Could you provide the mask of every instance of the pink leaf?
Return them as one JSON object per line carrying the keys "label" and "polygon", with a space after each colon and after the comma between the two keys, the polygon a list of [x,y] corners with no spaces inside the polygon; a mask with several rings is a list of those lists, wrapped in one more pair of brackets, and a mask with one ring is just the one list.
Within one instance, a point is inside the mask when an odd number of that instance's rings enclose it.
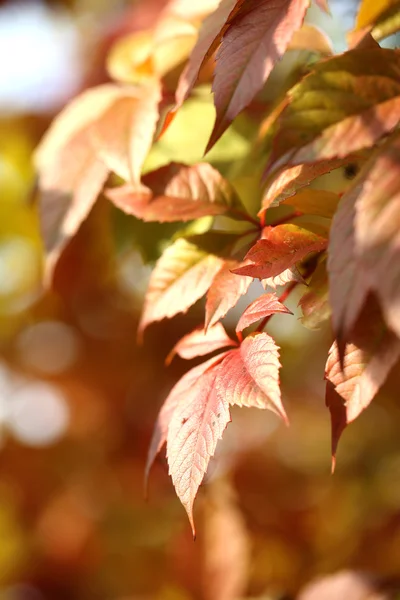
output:
{"label": "pink leaf", "polygon": [[287,417],[281,401],[281,395],[279,381],[279,350],[272,338],[267,333],[256,333],[245,338],[239,349],[229,351],[221,364],[216,383],[216,388],[219,396],[228,400],[230,404],[241,406],[269,409],[281,417],[287,423]]}
{"label": "pink leaf", "polygon": [[171,476],[178,496],[187,512],[194,536],[195,532],[193,517],[193,505],[197,492],[206,472],[210,459],[214,454],[217,443],[230,420],[228,401],[215,391],[215,382],[219,368],[219,366],[210,369],[202,375],[192,387],[186,392],[184,400],[177,405],[169,425],[167,439],[167,457]]}
{"label": "pink leaf", "polygon": [[213,86],[215,104],[217,113],[215,125],[206,151],[212,147],[236,116],[248,105],[264,84],[276,63],[280,60],[288,46],[295,31],[301,27],[309,1],[305,0],[282,0],[278,3],[274,0],[244,0],[236,12],[229,20],[229,26],[223,36],[216,58]]}
{"label": "pink leaf", "polygon": [[293,314],[288,308],[281,303],[275,294],[264,294],[251,303],[242,314],[236,326],[236,332],[241,332],[250,325],[268,316],[278,313],[284,313]]}
{"label": "pink leaf", "polygon": [[246,255],[244,264],[238,268],[234,269],[234,273],[261,279],[264,279],[276,276],[292,266],[311,252],[317,252],[326,248],[327,243],[326,239],[308,230],[290,224],[286,224],[264,229],[263,239],[260,239]]}
{"label": "pink leaf", "polygon": [[237,200],[233,189],[217,170],[207,163],[201,163],[191,166],[175,163],[171,163],[150,173],[143,177],[143,185],[132,186],[128,185],[108,190],[107,195],[118,208],[147,222],[155,221],[162,222],[187,221],[209,215],[212,216],[225,213]]}
{"label": "pink leaf", "polygon": [[249,277],[235,275],[231,270],[240,264],[236,261],[232,260],[225,262],[220,270],[215,276],[207,294],[205,325],[205,329],[213,325],[223,318],[231,308],[235,306],[241,296],[245,294],[248,290],[253,279]]}
{"label": "pink leaf", "polygon": [[145,476],[145,488],[147,488],[147,484],[149,473],[155,459],[161,450],[167,439],[168,428],[175,409],[180,402],[185,402],[188,393],[203,374],[209,369],[220,362],[227,353],[223,353],[195,367],[188,371],[175,385],[164,402],[159,413],[154,429],[146,463]]}
{"label": "pink leaf", "polygon": [[337,444],[341,434],[346,426],[357,418],[368,406],[386,379],[389,373],[400,357],[400,340],[384,326],[378,305],[371,296],[367,304],[350,336],[345,348],[342,368],[338,347],[335,341],[329,352],[325,375],[327,380],[326,397],[326,403],[330,410],[332,422],[332,444],[333,468]]}
{"label": "pink leaf", "polygon": [[176,344],[169,354],[166,360],[166,364],[170,363],[176,354],[185,359],[191,359],[196,357],[205,355],[228,346],[235,346],[238,344],[229,337],[221,323],[217,323],[206,330],[202,328],[198,328],[185,336]]}
{"label": "pink leaf", "polygon": [[196,246],[180,238],[167,248],[156,264],[151,276],[145,299],[144,307],[139,327],[139,335],[152,322],[172,317],[181,312],[185,312],[200,298],[204,295],[210,286],[213,279],[223,263],[222,259],[201,250]]}

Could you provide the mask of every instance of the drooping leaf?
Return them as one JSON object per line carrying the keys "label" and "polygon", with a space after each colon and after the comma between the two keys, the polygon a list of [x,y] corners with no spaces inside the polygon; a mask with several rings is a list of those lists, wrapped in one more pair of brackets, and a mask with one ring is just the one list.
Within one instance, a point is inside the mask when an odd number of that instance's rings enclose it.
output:
{"label": "drooping leaf", "polygon": [[206,293],[214,277],[222,265],[222,259],[203,251],[183,239],[179,239],[167,248],[156,264],[151,276],[145,299],[143,311],[139,326],[139,334],[143,333],[144,329],[152,322],[172,317],[179,313],[184,312]]}
{"label": "drooping leaf", "polygon": [[239,202],[233,189],[227,180],[223,178],[217,170],[207,163],[201,163],[191,166],[178,163],[171,163],[144,176],[141,185],[132,186],[128,185],[108,190],[107,195],[118,208],[147,222],[155,221],[162,222],[187,221],[210,215],[213,216],[224,213]]}
{"label": "drooping leaf", "polygon": [[244,597],[250,563],[250,547],[244,519],[235,500],[235,495],[231,485],[225,481],[218,480],[213,482],[208,487],[204,516],[204,533],[205,537],[204,550],[205,554],[203,576],[205,600],[235,600]]}
{"label": "drooping leaf", "polygon": [[389,373],[400,357],[400,341],[395,334],[387,329],[381,317],[379,308],[374,299],[370,297],[364,310],[361,314],[349,338],[344,351],[343,369],[337,344],[334,343],[329,352],[325,375],[327,380],[326,397],[326,403],[330,410],[332,423],[332,443],[333,469],[338,441],[345,427],[359,416],[368,406],[386,379]]}
{"label": "drooping leaf", "polygon": [[357,260],[369,285],[375,292],[379,299],[387,323],[400,337],[400,232],[399,228],[400,218],[400,136],[396,135],[390,139],[375,155],[360,174],[360,182],[355,191],[356,214],[355,219],[355,241]]}
{"label": "drooping leaf", "polygon": [[309,282],[307,290],[299,301],[299,305],[303,313],[302,321],[303,325],[311,329],[318,329],[322,323],[326,321],[331,315],[331,310],[329,302],[329,298],[328,277],[326,265],[326,257],[320,261]]}
{"label": "drooping leaf", "polygon": [[282,313],[293,314],[286,306],[281,303],[275,294],[264,294],[252,302],[245,310],[242,314],[236,326],[236,332],[241,332],[250,325],[268,316],[278,313]]}
{"label": "drooping leaf", "polygon": [[185,401],[186,396],[204,373],[213,366],[222,360],[226,353],[221,354],[206,361],[188,371],[175,385],[172,389],[161,407],[157,420],[155,424],[148,454],[145,471],[145,488],[147,488],[148,477],[152,466],[157,456],[166,442],[169,425],[173,414],[178,404]]}
{"label": "drooping leaf", "polygon": [[282,0],[277,3],[271,0],[242,0],[234,15],[230,15],[228,26],[222,37],[221,44],[217,52],[213,83],[214,100],[217,114],[215,124],[207,147],[207,151],[211,148],[238,114],[246,107],[260,90],[270,74],[274,66],[284,54],[296,30],[302,26],[309,0]]}
{"label": "drooping leaf", "polygon": [[288,47],[289,50],[306,50],[328,56],[333,54],[333,49],[332,42],[325,32],[324,32],[315,25],[308,23],[303,23],[302,27],[294,32],[294,33]]}
{"label": "drooping leaf", "polygon": [[183,401],[178,403],[169,424],[167,439],[167,456],[170,474],[177,494],[187,512],[194,536],[195,532],[193,517],[193,503],[208,466],[210,459],[214,454],[217,443],[230,420],[229,404],[227,399],[216,392],[215,384],[220,365],[209,368],[186,393]]}
{"label": "drooping leaf", "polygon": [[278,127],[268,167],[268,171],[277,169],[283,165],[294,165],[328,159],[345,157],[352,153],[372,146],[398,125],[400,110],[400,84],[398,75],[400,68],[400,51],[378,48],[356,48],[340,55],[316,64],[312,72],[288,92],[288,104],[278,118]]}
{"label": "drooping leaf", "polygon": [[282,204],[287,204],[293,206],[298,211],[305,214],[309,214],[328,218],[332,218],[336,210],[339,200],[339,195],[331,191],[314,189],[309,187],[299,191],[293,196],[283,201]]}
{"label": "drooping leaf", "polygon": [[240,275],[245,275],[256,278],[263,279],[269,278],[278,275],[312,252],[317,252],[326,248],[327,244],[327,239],[310,231],[294,225],[286,224],[264,229],[264,237],[257,242],[247,254],[243,265],[233,270],[233,272]]}
{"label": "drooping leaf", "polygon": [[265,290],[269,287],[275,290],[277,286],[281,286],[285,285],[290,282],[305,283],[304,279],[299,271],[295,265],[283,271],[279,275],[261,280],[262,284]]}
{"label": "drooping leaf", "polygon": [[287,423],[287,417],[282,404],[279,380],[279,350],[272,338],[267,333],[257,333],[246,337],[238,349],[229,351],[221,364],[216,381],[217,395],[225,399],[232,405],[269,409],[281,417]]}
{"label": "drooping leaf", "polygon": [[293,167],[285,168],[278,172],[269,185],[264,196],[262,204],[263,210],[272,206],[276,206],[293,196],[300,190],[319,177],[343,166],[349,159],[334,159],[314,163],[298,165]]}
{"label": "drooping leaf", "polygon": [[168,365],[176,354],[185,359],[191,359],[196,357],[205,355],[228,346],[235,346],[238,344],[229,337],[221,323],[217,323],[206,330],[200,327],[196,329],[179,340],[169,354],[166,361]]}
{"label": "drooping leaf", "polygon": [[252,282],[252,277],[238,276],[230,271],[239,265],[238,261],[228,260],[223,265],[214,278],[207,294],[205,322],[205,329],[211,327],[226,315],[229,310],[235,306],[241,296],[247,292]]}

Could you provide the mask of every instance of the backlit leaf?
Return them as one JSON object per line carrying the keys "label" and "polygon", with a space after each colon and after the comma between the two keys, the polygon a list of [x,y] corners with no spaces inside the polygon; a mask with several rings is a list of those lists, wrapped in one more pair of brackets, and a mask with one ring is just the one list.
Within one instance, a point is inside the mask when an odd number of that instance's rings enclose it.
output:
{"label": "backlit leaf", "polygon": [[229,404],[227,399],[216,392],[215,385],[216,378],[219,371],[219,365],[206,371],[186,393],[183,401],[178,403],[169,424],[167,439],[167,455],[169,470],[177,494],[187,512],[194,536],[195,530],[193,518],[193,505],[197,492],[206,472],[210,459],[214,454],[217,443],[230,420]]}
{"label": "backlit leaf", "polygon": [[179,239],[167,248],[156,264],[151,276],[145,299],[144,307],[139,327],[139,335],[152,322],[172,317],[181,312],[186,312],[188,308],[206,293],[214,277],[221,267],[222,259],[206,253],[183,239]]}
{"label": "backlit leaf", "polygon": [[283,271],[278,275],[261,280],[262,284],[265,290],[269,287],[274,289],[278,286],[282,286],[288,283],[293,282],[304,283],[304,280],[301,274],[295,265]]}
{"label": "backlit leaf", "polygon": [[389,9],[398,4],[398,0],[361,0],[357,16],[356,25],[356,29],[362,29],[370,25],[372,25],[379,19],[381,15]]}
{"label": "backlit leaf", "polygon": [[206,331],[202,328],[198,328],[183,337],[174,347],[169,354],[166,361],[168,365],[176,354],[185,359],[191,359],[196,357],[205,355],[228,346],[235,346],[238,344],[229,337],[221,323],[217,323],[210,327]]}
{"label": "backlit leaf", "polygon": [[214,365],[221,361],[225,354],[223,353],[210,359],[191,369],[177,382],[168,395],[161,408],[155,425],[148,453],[145,472],[145,488],[147,488],[147,484],[149,473],[155,459],[164,445],[167,439],[168,428],[175,409],[180,402],[184,402],[188,393],[206,371]]}
{"label": "backlit leaf", "polygon": [[311,278],[306,291],[298,303],[303,313],[302,324],[311,329],[318,329],[322,323],[329,319],[331,315],[331,311],[329,299],[328,276],[326,266],[326,256],[318,265]]}
{"label": "backlit leaf", "polygon": [[143,185],[135,186],[127,185],[107,191],[107,196],[123,211],[147,222],[152,221],[164,222],[185,221],[196,219],[206,215],[214,216],[228,211],[230,207],[238,203],[234,190],[218,171],[207,163],[201,163],[191,166],[175,163],[171,163],[144,176],[142,181]]}
{"label": "backlit leaf", "polygon": [[218,273],[216,274],[208,291],[206,303],[205,329],[212,326],[225,316],[229,310],[235,306],[241,296],[247,292],[253,279],[251,277],[239,276],[230,271],[239,265],[238,261],[225,261]]}
{"label": "backlit leaf", "polygon": [[328,218],[332,218],[336,210],[339,200],[339,196],[333,192],[325,190],[319,190],[308,187],[301,190],[293,196],[283,201],[282,204],[287,204],[293,206],[298,211],[305,214],[309,214]]}
{"label": "backlit leaf", "polygon": [[294,33],[288,47],[289,50],[306,50],[329,56],[333,54],[333,47],[331,41],[327,35],[315,25],[308,23],[303,23],[302,27],[296,31]]}
{"label": "backlit leaf", "polygon": [[386,379],[389,373],[400,357],[400,341],[395,334],[389,331],[384,324],[375,301],[370,297],[366,306],[349,338],[344,350],[343,369],[336,341],[329,352],[325,375],[327,380],[326,397],[326,403],[330,410],[332,422],[332,453],[334,462],[337,444],[341,434],[346,426],[357,418],[368,406]]}
{"label": "backlit leaf", "polygon": [[276,413],[287,423],[287,417],[282,404],[279,380],[279,350],[272,338],[267,333],[256,333],[245,338],[239,349],[229,351],[221,364],[216,381],[217,394],[233,405],[268,409]]}
{"label": "backlit leaf", "polygon": [[278,313],[285,313],[292,314],[290,310],[286,306],[281,303],[275,294],[264,294],[252,302],[245,310],[242,314],[236,326],[236,332],[241,332],[250,325],[268,316]]}
{"label": "backlit leaf", "polygon": [[278,3],[272,0],[243,0],[234,15],[230,17],[229,24],[222,38],[221,44],[217,52],[213,83],[214,100],[217,113],[216,120],[207,149],[211,148],[233,120],[251,101],[260,90],[274,67],[286,51],[295,31],[301,27],[309,1],[305,0],[282,0]]}
{"label": "backlit leaf", "polygon": [[278,118],[278,128],[268,169],[276,169],[283,165],[297,165],[302,163],[335,158],[342,158],[361,149],[371,147],[398,124],[400,111],[400,51],[377,48],[357,48],[314,65],[313,71],[288,92],[288,104]]}
{"label": "backlit leaf", "polygon": [[327,239],[310,231],[294,225],[286,224],[264,229],[264,237],[258,241],[246,255],[243,266],[234,269],[234,273],[261,279],[269,278],[278,275],[299,261],[311,252],[317,252],[323,250],[327,245]]}

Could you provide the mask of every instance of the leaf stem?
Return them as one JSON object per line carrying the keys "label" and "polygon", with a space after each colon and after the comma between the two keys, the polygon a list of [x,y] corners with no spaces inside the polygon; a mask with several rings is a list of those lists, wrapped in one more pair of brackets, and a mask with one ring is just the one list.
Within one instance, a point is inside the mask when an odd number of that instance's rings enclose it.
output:
{"label": "leaf stem", "polygon": [[259,220],[254,218],[249,214],[247,212],[235,209],[233,209],[227,213],[226,216],[229,216],[229,212],[233,215],[240,217],[241,220],[244,220],[249,222],[256,226],[258,230],[259,229],[261,228],[261,224]]}

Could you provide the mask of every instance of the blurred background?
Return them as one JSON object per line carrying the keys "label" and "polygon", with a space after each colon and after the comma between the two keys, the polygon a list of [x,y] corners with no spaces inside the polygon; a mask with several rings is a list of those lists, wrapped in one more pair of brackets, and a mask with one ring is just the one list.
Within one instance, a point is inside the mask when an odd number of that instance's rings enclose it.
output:
{"label": "blurred background", "polygon": [[[141,225],[101,199],[59,262],[52,291],[44,293],[41,286],[42,248],[35,202],[35,174],[31,154],[54,117],[69,100],[85,88],[108,81],[105,57],[115,41],[127,33],[152,27],[167,0],[77,0],[53,1],[0,2],[0,600],[231,600],[242,598],[272,600],[357,600],[398,598],[400,571],[400,373],[397,367],[371,407],[345,433],[339,447],[337,473],[330,477],[330,422],[324,403],[324,362],[330,342],[329,328],[312,331],[303,327],[297,318],[275,317],[268,328],[281,346],[283,396],[292,426],[285,428],[273,414],[249,409],[233,409],[233,417],[200,492],[195,509],[198,537],[194,544],[186,516],[173,490],[163,456],[156,464],[151,475],[149,501],[144,501],[143,476],[147,450],[157,412],[172,385],[189,367],[178,358],[166,369],[164,359],[176,341],[202,321],[204,308],[201,302],[186,315],[150,327],[142,347],[136,345],[136,328],[151,266],[171,231],[154,224]],[[180,159],[200,160],[212,122],[211,100],[189,103],[176,120],[174,132],[150,154],[149,165]],[[312,9],[308,18],[328,32],[337,51],[345,48],[344,28],[352,28],[357,2],[330,2],[332,17]],[[220,143],[213,163],[222,168],[248,151],[254,122],[241,120]],[[261,289],[254,285],[237,310],[243,309]],[[228,328],[234,326],[238,310],[225,321]],[[298,314],[296,294],[287,303]],[[328,185],[341,185],[341,172]],[[314,584],[315,579],[330,574],[330,579]]]}

